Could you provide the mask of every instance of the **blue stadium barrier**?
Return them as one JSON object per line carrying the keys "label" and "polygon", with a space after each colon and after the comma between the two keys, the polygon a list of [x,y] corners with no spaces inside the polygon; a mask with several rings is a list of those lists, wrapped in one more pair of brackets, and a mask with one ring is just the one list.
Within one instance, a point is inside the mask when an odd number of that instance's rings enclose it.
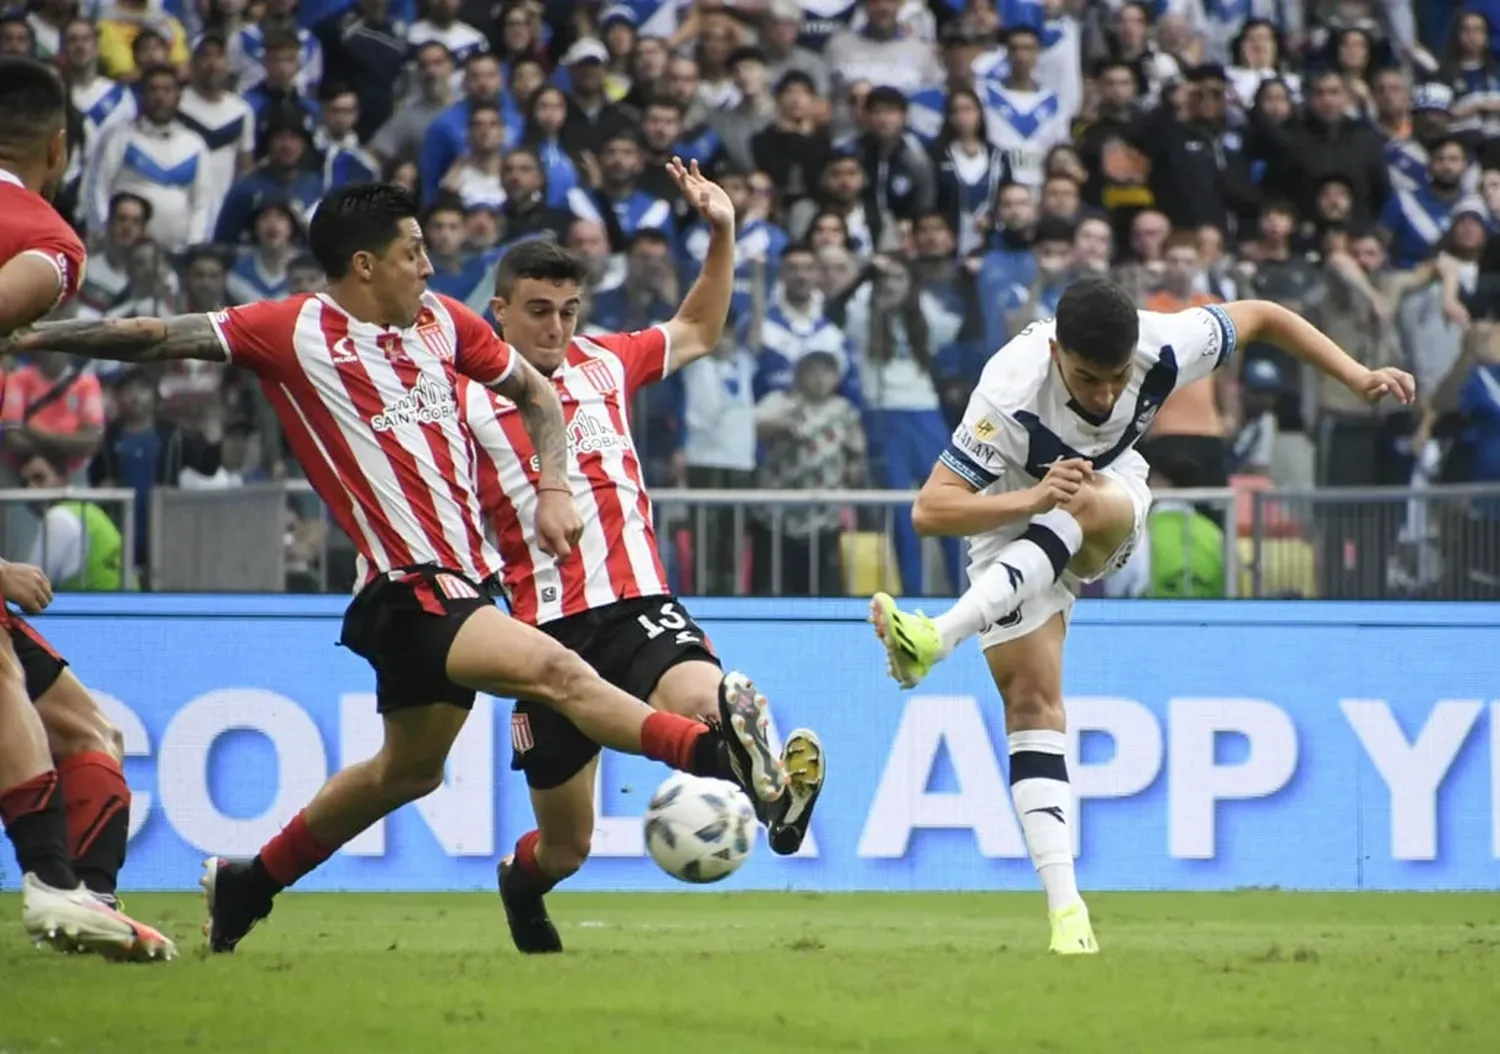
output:
{"label": "blue stadium barrier", "polygon": [[[1070,762],[1081,803],[1079,881],[1091,889],[1467,889],[1500,885],[1500,604],[1083,601],[1067,649],[1065,688],[1075,734]],[[38,622],[125,729],[135,799],[126,889],[191,889],[204,854],[250,854],[306,801],[333,768],[370,755],[380,741],[370,673],[358,658],[336,647],[342,597],[123,596],[63,598]],[[829,751],[831,779],[802,857],[778,860],[762,843],[742,871],[715,889],[930,890],[1036,888],[1007,792],[1003,722],[999,702],[973,644],[940,668],[916,693],[902,693],[887,679],[860,600],[689,600],[726,662],[750,672],[770,697],[782,731],[803,723],[818,728]],[[482,699],[458,744],[444,788],[357,839],[299,889],[436,890],[489,888],[495,861],[531,823],[525,783],[510,771],[508,703]],[[681,890],[643,855],[639,814],[666,770],[643,760],[608,755],[603,763],[594,857],[569,889]]]}

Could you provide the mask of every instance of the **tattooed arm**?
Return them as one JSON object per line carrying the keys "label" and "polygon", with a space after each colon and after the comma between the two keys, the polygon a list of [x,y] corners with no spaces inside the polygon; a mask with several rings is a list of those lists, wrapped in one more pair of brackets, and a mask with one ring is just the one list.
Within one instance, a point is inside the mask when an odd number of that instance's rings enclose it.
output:
{"label": "tattooed arm", "polygon": [[538,456],[539,471],[538,490],[557,488],[568,492],[567,448],[565,427],[560,401],[552,384],[527,362],[517,356],[513,371],[494,388],[496,392],[516,404],[525,430]]}
{"label": "tattooed arm", "polygon": [[536,452],[538,465],[537,499],[534,519],[539,548],[560,560],[567,556],[582,535],[583,525],[575,506],[569,481],[567,439],[561,404],[552,383],[517,354],[510,373],[493,387],[496,392],[516,404],[523,426]]}
{"label": "tattooed arm", "polygon": [[228,360],[224,347],[209,316],[204,313],[166,318],[130,318],[44,322],[15,335],[6,344],[4,350],[13,353],[51,351],[93,358],[135,363],[180,359],[195,359],[216,362]]}

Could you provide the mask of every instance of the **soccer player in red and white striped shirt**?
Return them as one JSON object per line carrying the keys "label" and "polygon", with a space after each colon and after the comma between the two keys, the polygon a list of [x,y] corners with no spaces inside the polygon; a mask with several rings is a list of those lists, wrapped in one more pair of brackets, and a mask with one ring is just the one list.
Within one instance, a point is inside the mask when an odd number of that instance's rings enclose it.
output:
{"label": "soccer player in red and white striped shirt", "polygon": [[539,459],[532,511],[539,554],[566,560],[582,529],[568,483],[567,447],[560,402],[553,386],[462,305],[426,290],[431,271],[411,195],[389,184],[344,187],[324,197],[310,227],[311,250],[331,280],[327,293],[179,318],[59,322],[40,326],[13,344],[19,350],[47,349],[132,362],[178,358],[230,361],[257,374],[312,485],[359,551],[367,573],[345,616],[341,641],[373,666],[386,737],[379,755],[340,771],[250,862],[207,861],[203,884],[208,895],[210,948],[229,952],[272,907],[272,898],[374,822],[441,784],[446,756],[479,692],[539,699],[608,747],[648,756],[696,774],[734,779],[766,808],[781,807],[787,774],[767,743],[765,701],[751,695],[725,699],[718,732],[691,718],[654,709],[606,682],[577,655],[493,605],[486,581],[501,565],[483,534],[470,433],[461,418],[455,387],[461,375],[511,401]]}
{"label": "soccer player in red and white striped shirt", "polygon": [[[80,864],[94,864],[125,851],[129,790],[105,736],[109,727],[89,695],[35,631],[4,605],[8,598],[33,614],[51,603],[51,585],[39,568],[0,561],[0,690],[0,819],[13,845],[22,874],[22,919],[30,940],[68,951],[92,951],[115,958],[168,959],[176,955],[172,942],[157,931],[127,917],[79,883]],[[80,239],[50,204],[67,162],[66,90],[53,69],[27,59],[0,58],[0,253],[0,336],[33,322],[75,294],[84,274],[85,251]]]}
{"label": "soccer player in red and white striped shirt", "polygon": [[[575,551],[558,560],[542,548],[535,518],[540,463],[513,405],[480,386],[467,385],[462,394],[463,411],[480,447],[477,487],[505,565],[502,584],[513,614],[584,657],[605,679],[665,712],[705,718],[725,708],[725,699],[760,699],[751,681],[739,672],[724,673],[705,634],[669,590],[657,546],[651,507],[626,412],[634,392],[716,349],[722,335],[734,288],[735,208],[725,190],[674,158],[668,169],[684,194],[708,222],[712,235],[702,271],[672,320],[643,332],[587,338],[574,335],[587,266],[556,243],[536,241],[515,246],[502,259],[496,277],[495,313],[512,348],[552,382],[561,398],[568,439],[568,483],[584,523]],[[522,694],[513,714],[514,767],[526,773],[538,824],[499,867],[499,887],[513,939],[522,952],[559,951],[562,945],[542,900],[547,891],[581,867],[588,853],[594,818],[594,790],[599,742],[562,715]],[[800,728],[788,735],[782,754],[790,785],[780,804],[758,810],[777,854],[794,854],[803,842],[824,775],[824,752],[814,732]]]}

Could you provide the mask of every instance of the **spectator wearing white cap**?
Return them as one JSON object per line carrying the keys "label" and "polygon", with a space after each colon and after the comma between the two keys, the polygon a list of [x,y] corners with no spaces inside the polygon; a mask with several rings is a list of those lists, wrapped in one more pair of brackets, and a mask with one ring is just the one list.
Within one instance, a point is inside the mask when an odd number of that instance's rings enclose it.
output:
{"label": "spectator wearing white cap", "polygon": [[323,52],[321,43],[309,30],[298,25],[298,0],[265,0],[262,17],[258,22],[243,27],[229,36],[227,43],[227,55],[230,75],[238,91],[242,93],[258,86],[266,78],[265,55],[265,41],[267,34],[292,34],[297,39],[300,51],[295,85],[304,95],[313,96],[323,77]]}
{"label": "spectator wearing white cap", "polygon": [[609,53],[602,41],[592,37],[582,37],[575,41],[561,59],[570,81],[570,100],[572,104],[569,123],[578,125],[584,145],[598,153],[607,137],[638,122],[638,116],[632,108],[609,101],[606,92],[606,78]]}

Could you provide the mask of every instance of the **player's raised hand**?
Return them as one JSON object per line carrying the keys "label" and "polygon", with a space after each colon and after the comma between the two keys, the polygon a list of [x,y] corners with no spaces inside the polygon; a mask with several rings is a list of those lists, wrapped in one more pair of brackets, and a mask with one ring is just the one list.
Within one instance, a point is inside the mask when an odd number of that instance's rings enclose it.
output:
{"label": "player's raised hand", "polygon": [[1046,512],[1058,506],[1066,506],[1093,475],[1092,464],[1086,459],[1076,458],[1056,461],[1050,466],[1046,475],[1032,490],[1035,513]]}
{"label": "player's raised hand", "polygon": [[16,604],[29,614],[39,613],[47,607],[53,598],[52,586],[46,574],[37,566],[21,563],[5,562],[0,564],[0,593],[5,600]]}
{"label": "player's raised hand", "polygon": [[1415,380],[1409,372],[1392,367],[1387,367],[1375,370],[1367,370],[1358,383],[1350,388],[1354,393],[1370,404],[1376,404],[1386,397],[1391,397],[1403,405],[1410,405],[1415,399]]}
{"label": "player's raised hand", "polygon": [[564,490],[550,487],[539,491],[535,520],[538,544],[542,551],[560,560],[568,556],[581,536],[583,525],[570,493]]}
{"label": "player's raised hand", "polygon": [[667,170],[686,200],[714,227],[722,229],[732,229],[735,222],[735,208],[726,191],[720,186],[702,174],[696,159],[685,165],[680,157],[674,156],[667,164]]}

